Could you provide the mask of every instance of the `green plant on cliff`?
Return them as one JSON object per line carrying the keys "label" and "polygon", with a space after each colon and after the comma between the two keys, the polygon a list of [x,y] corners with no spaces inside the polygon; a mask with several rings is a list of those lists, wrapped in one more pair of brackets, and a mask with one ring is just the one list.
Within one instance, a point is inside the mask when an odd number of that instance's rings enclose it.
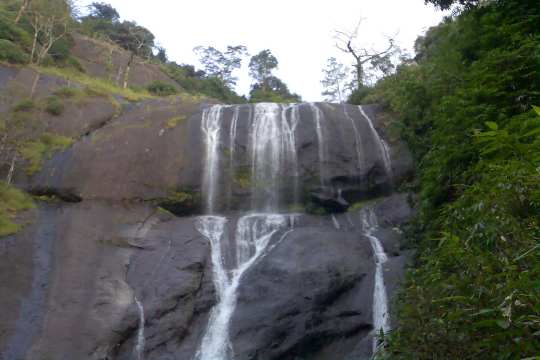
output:
{"label": "green plant on cliff", "polygon": [[145,88],[153,95],[160,96],[168,96],[176,94],[178,92],[176,88],[172,85],[161,81],[155,81],[151,83]]}
{"label": "green plant on cliff", "polygon": [[28,58],[27,54],[22,50],[21,50],[19,46],[8,40],[0,39],[0,61],[6,61],[10,63],[19,64],[27,62]]}
{"label": "green plant on cliff", "polygon": [[33,69],[41,73],[60,77],[70,81],[73,81],[85,86],[87,94],[95,96],[101,96],[118,95],[129,101],[134,102],[152,98],[152,95],[145,90],[136,90],[129,88],[122,88],[109,81],[103,79],[92,77],[69,68],[47,67],[43,67],[33,66]]}
{"label": "green plant on cliff", "polygon": [[63,150],[72,144],[73,140],[70,138],[50,133],[43,133],[36,139],[30,140],[21,145],[19,149],[19,152],[23,159],[27,161],[26,171],[28,175],[32,175],[40,170],[44,158],[49,157],[54,153],[52,152]]}
{"label": "green plant on cliff", "polygon": [[[534,359],[540,354],[540,118],[531,106],[540,103],[540,8],[537,1],[500,0],[473,7],[431,29],[416,42],[416,58],[399,66],[397,73],[380,80],[364,101],[380,101],[400,117],[402,133],[414,154],[417,166],[417,177],[413,185],[419,192],[419,213],[408,232],[409,244],[417,249],[414,265],[409,271],[397,303],[396,314],[399,325],[387,338],[386,352],[381,357],[391,359]],[[435,1],[445,5],[453,1]]]}
{"label": "green plant on cliff", "polygon": [[4,182],[0,180],[0,237],[2,237],[16,233],[20,229],[20,225],[13,221],[18,212],[30,209],[34,207],[31,197],[19,190],[13,187],[8,185]]}
{"label": "green plant on cliff", "polygon": [[45,104],[45,109],[49,114],[57,116],[62,114],[62,113],[64,109],[64,105],[61,99],[57,96],[50,96],[46,99]]}

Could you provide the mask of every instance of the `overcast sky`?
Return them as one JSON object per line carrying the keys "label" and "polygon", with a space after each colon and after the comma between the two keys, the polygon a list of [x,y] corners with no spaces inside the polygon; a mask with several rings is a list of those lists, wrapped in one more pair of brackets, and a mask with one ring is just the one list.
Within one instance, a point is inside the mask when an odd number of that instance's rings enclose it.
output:
{"label": "overcast sky", "polygon": [[[321,100],[321,73],[327,58],[333,56],[350,66],[351,60],[334,47],[334,30],[345,30],[354,28],[359,18],[364,18],[359,37],[364,46],[384,49],[385,35],[395,35],[399,46],[411,52],[414,40],[428,28],[439,23],[444,14],[422,0],[277,0],[270,1],[248,0],[81,0],[77,3],[82,7],[94,1],[108,2],[117,9],[123,20],[133,20],[152,31],[160,45],[166,48],[169,59],[180,63],[199,64],[192,50],[198,45],[215,47],[222,50],[228,45],[246,45],[251,55],[268,48],[279,60],[279,68],[276,73],[289,87],[291,91],[299,93],[305,101]],[[236,74],[241,77],[236,90],[242,94],[248,93],[251,82],[247,74],[247,59],[243,69]]]}

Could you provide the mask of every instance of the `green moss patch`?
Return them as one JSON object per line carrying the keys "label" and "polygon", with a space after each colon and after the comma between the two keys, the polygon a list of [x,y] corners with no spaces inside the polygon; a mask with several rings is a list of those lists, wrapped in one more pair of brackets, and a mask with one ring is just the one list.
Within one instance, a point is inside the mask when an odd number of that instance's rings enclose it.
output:
{"label": "green moss patch", "polygon": [[186,116],[184,115],[179,115],[181,116],[176,116],[171,118],[166,121],[166,128],[170,129],[174,128],[179,124],[185,121],[186,120]]}
{"label": "green moss patch", "polygon": [[34,204],[31,197],[25,193],[9,185],[2,181],[0,181],[0,237],[11,235],[15,233],[20,229],[20,225],[15,223],[13,220],[18,212],[30,209],[34,207]]}
{"label": "green moss patch", "polygon": [[72,144],[73,140],[70,138],[49,133],[44,133],[36,140],[32,140],[25,143],[19,148],[19,152],[24,159],[28,162],[26,169],[27,175],[32,175],[40,170],[44,158],[51,156],[53,152],[63,150]]}

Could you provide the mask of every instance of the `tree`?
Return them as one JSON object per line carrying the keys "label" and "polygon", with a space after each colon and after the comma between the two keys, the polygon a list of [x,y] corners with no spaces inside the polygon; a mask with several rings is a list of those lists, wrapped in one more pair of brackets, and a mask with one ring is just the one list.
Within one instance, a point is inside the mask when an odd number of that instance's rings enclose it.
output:
{"label": "tree", "polygon": [[204,67],[207,76],[211,77],[215,77],[219,79],[227,86],[231,88],[236,84],[237,78],[232,75],[233,71],[241,67],[241,63],[243,58],[248,55],[247,48],[241,45],[235,46],[228,46],[226,51],[222,52],[213,47],[205,47],[199,46],[193,49],[199,57],[201,63]]}
{"label": "tree", "polygon": [[450,8],[453,4],[457,3],[465,7],[466,8],[470,8],[474,7],[479,4],[482,0],[425,0],[425,3],[431,3],[436,6],[440,8],[442,10],[446,10]]}
{"label": "tree", "polygon": [[168,57],[166,51],[166,49],[161,46],[158,46],[156,47],[157,53],[155,56],[156,59],[162,63],[166,64],[168,61]]}
{"label": "tree", "polygon": [[253,56],[250,60],[249,67],[250,72],[249,73],[252,78],[260,85],[263,91],[266,91],[268,87],[267,81],[272,75],[272,71],[276,69],[278,65],[278,61],[274,55],[272,54],[270,50],[266,49]]}
{"label": "tree", "polygon": [[326,101],[343,103],[344,99],[344,88],[346,87],[345,83],[349,72],[350,72],[349,68],[342,64],[338,62],[336,58],[332,57],[327,60],[327,65],[325,69],[323,69],[324,78],[320,81],[324,87],[322,94],[324,96]]}
{"label": "tree", "polygon": [[93,2],[90,6],[89,4],[90,13],[88,17],[95,19],[105,20],[111,22],[118,22],[120,17],[120,16],[116,9],[111,6],[111,5],[104,3]]}
{"label": "tree", "polygon": [[365,85],[364,81],[366,76],[364,67],[369,63],[374,67],[378,67],[378,65],[383,65],[385,70],[387,69],[389,63],[391,63],[390,58],[397,50],[397,48],[394,43],[394,39],[390,37],[388,39],[388,46],[383,50],[378,50],[363,48],[356,44],[361,23],[361,19],[353,31],[342,31],[336,30],[335,33],[336,47],[340,50],[351,55],[354,59],[354,65],[356,81],[356,88],[358,89]]}
{"label": "tree", "polygon": [[14,21],[16,23],[18,23],[28,8],[31,2],[31,0],[23,0],[16,17]]}
{"label": "tree", "polygon": [[29,5],[29,22],[34,32],[32,48],[30,58],[30,62],[40,64],[56,41],[58,41],[68,33],[68,27],[71,21],[71,15],[73,7],[70,2],[63,0],[33,0]]}
{"label": "tree", "polygon": [[280,79],[274,76],[270,76],[265,79],[265,86],[264,90],[262,84],[254,84],[250,92],[250,102],[254,103],[259,102],[275,102],[279,103],[300,102],[302,98],[297,94],[291,93],[286,84]]}

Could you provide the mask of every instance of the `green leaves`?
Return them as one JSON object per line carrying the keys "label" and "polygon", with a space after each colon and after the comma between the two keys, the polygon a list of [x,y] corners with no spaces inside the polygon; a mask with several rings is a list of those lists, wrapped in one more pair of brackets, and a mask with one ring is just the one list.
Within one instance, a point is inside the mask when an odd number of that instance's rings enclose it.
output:
{"label": "green leaves", "polygon": [[415,185],[419,190],[420,213],[409,231],[409,242],[416,247],[417,255],[414,269],[410,271],[399,300],[397,317],[400,327],[394,330],[388,341],[389,359],[508,359],[533,358],[540,353],[540,187],[540,106],[540,84],[537,72],[540,10],[534,1],[504,0],[467,11],[431,29],[416,44],[417,55],[413,65],[400,65],[395,75],[385,78],[374,87],[369,97],[388,106],[400,116],[404,137],[414,153],[418,165]]}

